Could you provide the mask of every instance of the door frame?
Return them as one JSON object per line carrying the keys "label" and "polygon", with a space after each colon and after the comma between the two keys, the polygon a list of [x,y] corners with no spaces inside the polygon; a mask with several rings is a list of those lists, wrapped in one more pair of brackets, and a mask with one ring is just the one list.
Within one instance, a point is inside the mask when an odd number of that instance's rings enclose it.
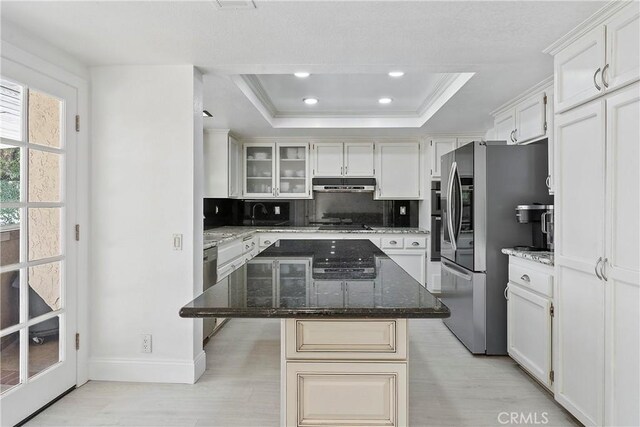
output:
{"label": "door frame", "polygon": [[[72,58],[60,57],[59,61],[60,65],[55,64],[8,42],[1,40],[1,61],[9,60],[76,89],[77,99],[76,98],[77,112],[80,118],[79,130],[76,134],[76,206],[76,221],[80,226],[80,240],[76,242],[76,293],[77,311],[76,315],[77,331],[80,335],[80,345],[76,355],[76,386],[80,386],[89,380],[89,344],[90,340],[89,319],[89,292],[88,285],[90,277],[90,238],[91,227],[89,214],[90,210],[90,156],[89,71],[78,65]],[[68,71],[77,68],[76,72]],[[78,75],[83,72],[87,74]]]}

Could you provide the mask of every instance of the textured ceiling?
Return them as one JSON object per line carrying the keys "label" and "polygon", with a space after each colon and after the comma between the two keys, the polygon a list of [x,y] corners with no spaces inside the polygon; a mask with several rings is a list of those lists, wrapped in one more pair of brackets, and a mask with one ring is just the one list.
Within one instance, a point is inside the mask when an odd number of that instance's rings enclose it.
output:
{"label": "textured ceiling", "polygon": [[[256,2],[257,8],[246,10],[220,10],[210,1],[139,2],[91,1],[76,2],[54,1],[41,2],[4,0],[0,4],[3,24],[2,36],[9,41],[29,34],[65,51],[89,66],[116,64],[194,64],[205,72],[205,106],[215,117],[204,122],[209,127],[230,127],[242,135],[331,135],[354,134],[379,135],[417,135],[429,132],[450,132],[483,130],[491,126],[489,112],[515,95],[552,74],[552,59],[540,51],[606,4],[602,2],[511,1],[446,2],[414,1],[322,1]],[[273,129],[227,76],[231,74],[289,74],[302,68],[316,74],[386,73],[390,68],[419,73],[476,72],[475,76],[421,128],[384,130],[298,129]]]}

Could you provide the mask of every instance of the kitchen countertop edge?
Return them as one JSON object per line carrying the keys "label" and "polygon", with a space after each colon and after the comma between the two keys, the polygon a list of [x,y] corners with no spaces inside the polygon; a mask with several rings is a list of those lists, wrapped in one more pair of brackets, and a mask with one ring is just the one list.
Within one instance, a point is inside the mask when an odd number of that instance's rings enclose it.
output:
{"label": "kitchen countertop edge", "polygon": [[549,266],[554,266],[554,253],[546,251],[533,251],[519,250],[512,248],[504,248],[500,251],[504,254],[528,260]]}

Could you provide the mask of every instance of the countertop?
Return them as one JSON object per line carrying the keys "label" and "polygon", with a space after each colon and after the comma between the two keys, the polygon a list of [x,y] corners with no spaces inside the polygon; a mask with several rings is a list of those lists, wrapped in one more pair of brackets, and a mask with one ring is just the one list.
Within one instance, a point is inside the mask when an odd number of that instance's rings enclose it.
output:
{"label": "countertop", "polygon": [[[256,257],[207,290],[180,310],[180,316],[190,318],[213,317],[294,318],[445,318],[451,315],[447,307],[369,240],[315,240],[282,240],[272,245]],[[229,286],[223,293],[225,297],[221,299],[218,286]]]}
{"label": "countertop", "polygon": [[354,230],[320,230],[318,226],[309,227],[269,226],[225,226],[209,229],[204,231],[204,249],[208,249],[232,240],[245,237],[257,232],[280,233],[316,233],[339,234],[345,233],[354,234],[421,234],[428,235],[429,231],[419,228],[389,227],[371,227],[371,230],[362,229]]}
{"label": "countertop", "polygon": [[554,253],[549,251],[537,251],[519,250],[512,248],[503,248],[501,253],[511,256],[513,256],[529,260],[540,263],[545,265],[554,266]]}

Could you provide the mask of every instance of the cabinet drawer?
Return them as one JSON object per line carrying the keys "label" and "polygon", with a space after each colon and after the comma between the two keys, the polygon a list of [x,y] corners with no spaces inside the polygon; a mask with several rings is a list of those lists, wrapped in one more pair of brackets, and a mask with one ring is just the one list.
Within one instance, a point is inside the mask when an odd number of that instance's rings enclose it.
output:
{"label": "cabinet drawer", "polygon": [[242,241],[240,239],[218,246],[218,265],[221,266],[242,255],[243,253],[243,246]]}
{"label": "cabinet drawer", "polygon": [[404,238],[404,247],[407,249],[422,249],[426,248],[426,238],[420,237],[418,238]]}
{"label": "cabinet drawer", "polygon": [[219,281],[226,277],[238,268],[244,264],[245,260],[243,256],[241,256],[221,266],[217,270],[217,280]]}
{"label": "cabinet drawer", "polygon": [[286,426],[408,426],[407,413],[408,404],[407,397],[407,363],[310,363],[286,362]]}
{"label": "cabinet drawer", "polygon": [[509,267],[509,280],[514,283],[541,294],[551,297],[553,296],[553,277],[549,274],[524,267],[520,265],[510,264]]}
{"label": "cabinet drawer", "polygon": [[403,238],[393,237],[382,237],[381,240],[382,248],[403,248],[404,246],[404,240]]}
{"label": "cabinet drawer", "polygon": [[289,319],[286,322],[286,351],[288,359],[340,359],[344,360],[355,359],[391,359],[402,360],[406,359],[406,320],[400,319],[382,319],[355,321],[351,320],[311,320]]}
{"label": "cabinet drawer", "polygon": [[243,239],[242,243],[243,249],[243,253],[247,253],[254,249],[256,246],[256,239],[252,237],[247,239]]}

